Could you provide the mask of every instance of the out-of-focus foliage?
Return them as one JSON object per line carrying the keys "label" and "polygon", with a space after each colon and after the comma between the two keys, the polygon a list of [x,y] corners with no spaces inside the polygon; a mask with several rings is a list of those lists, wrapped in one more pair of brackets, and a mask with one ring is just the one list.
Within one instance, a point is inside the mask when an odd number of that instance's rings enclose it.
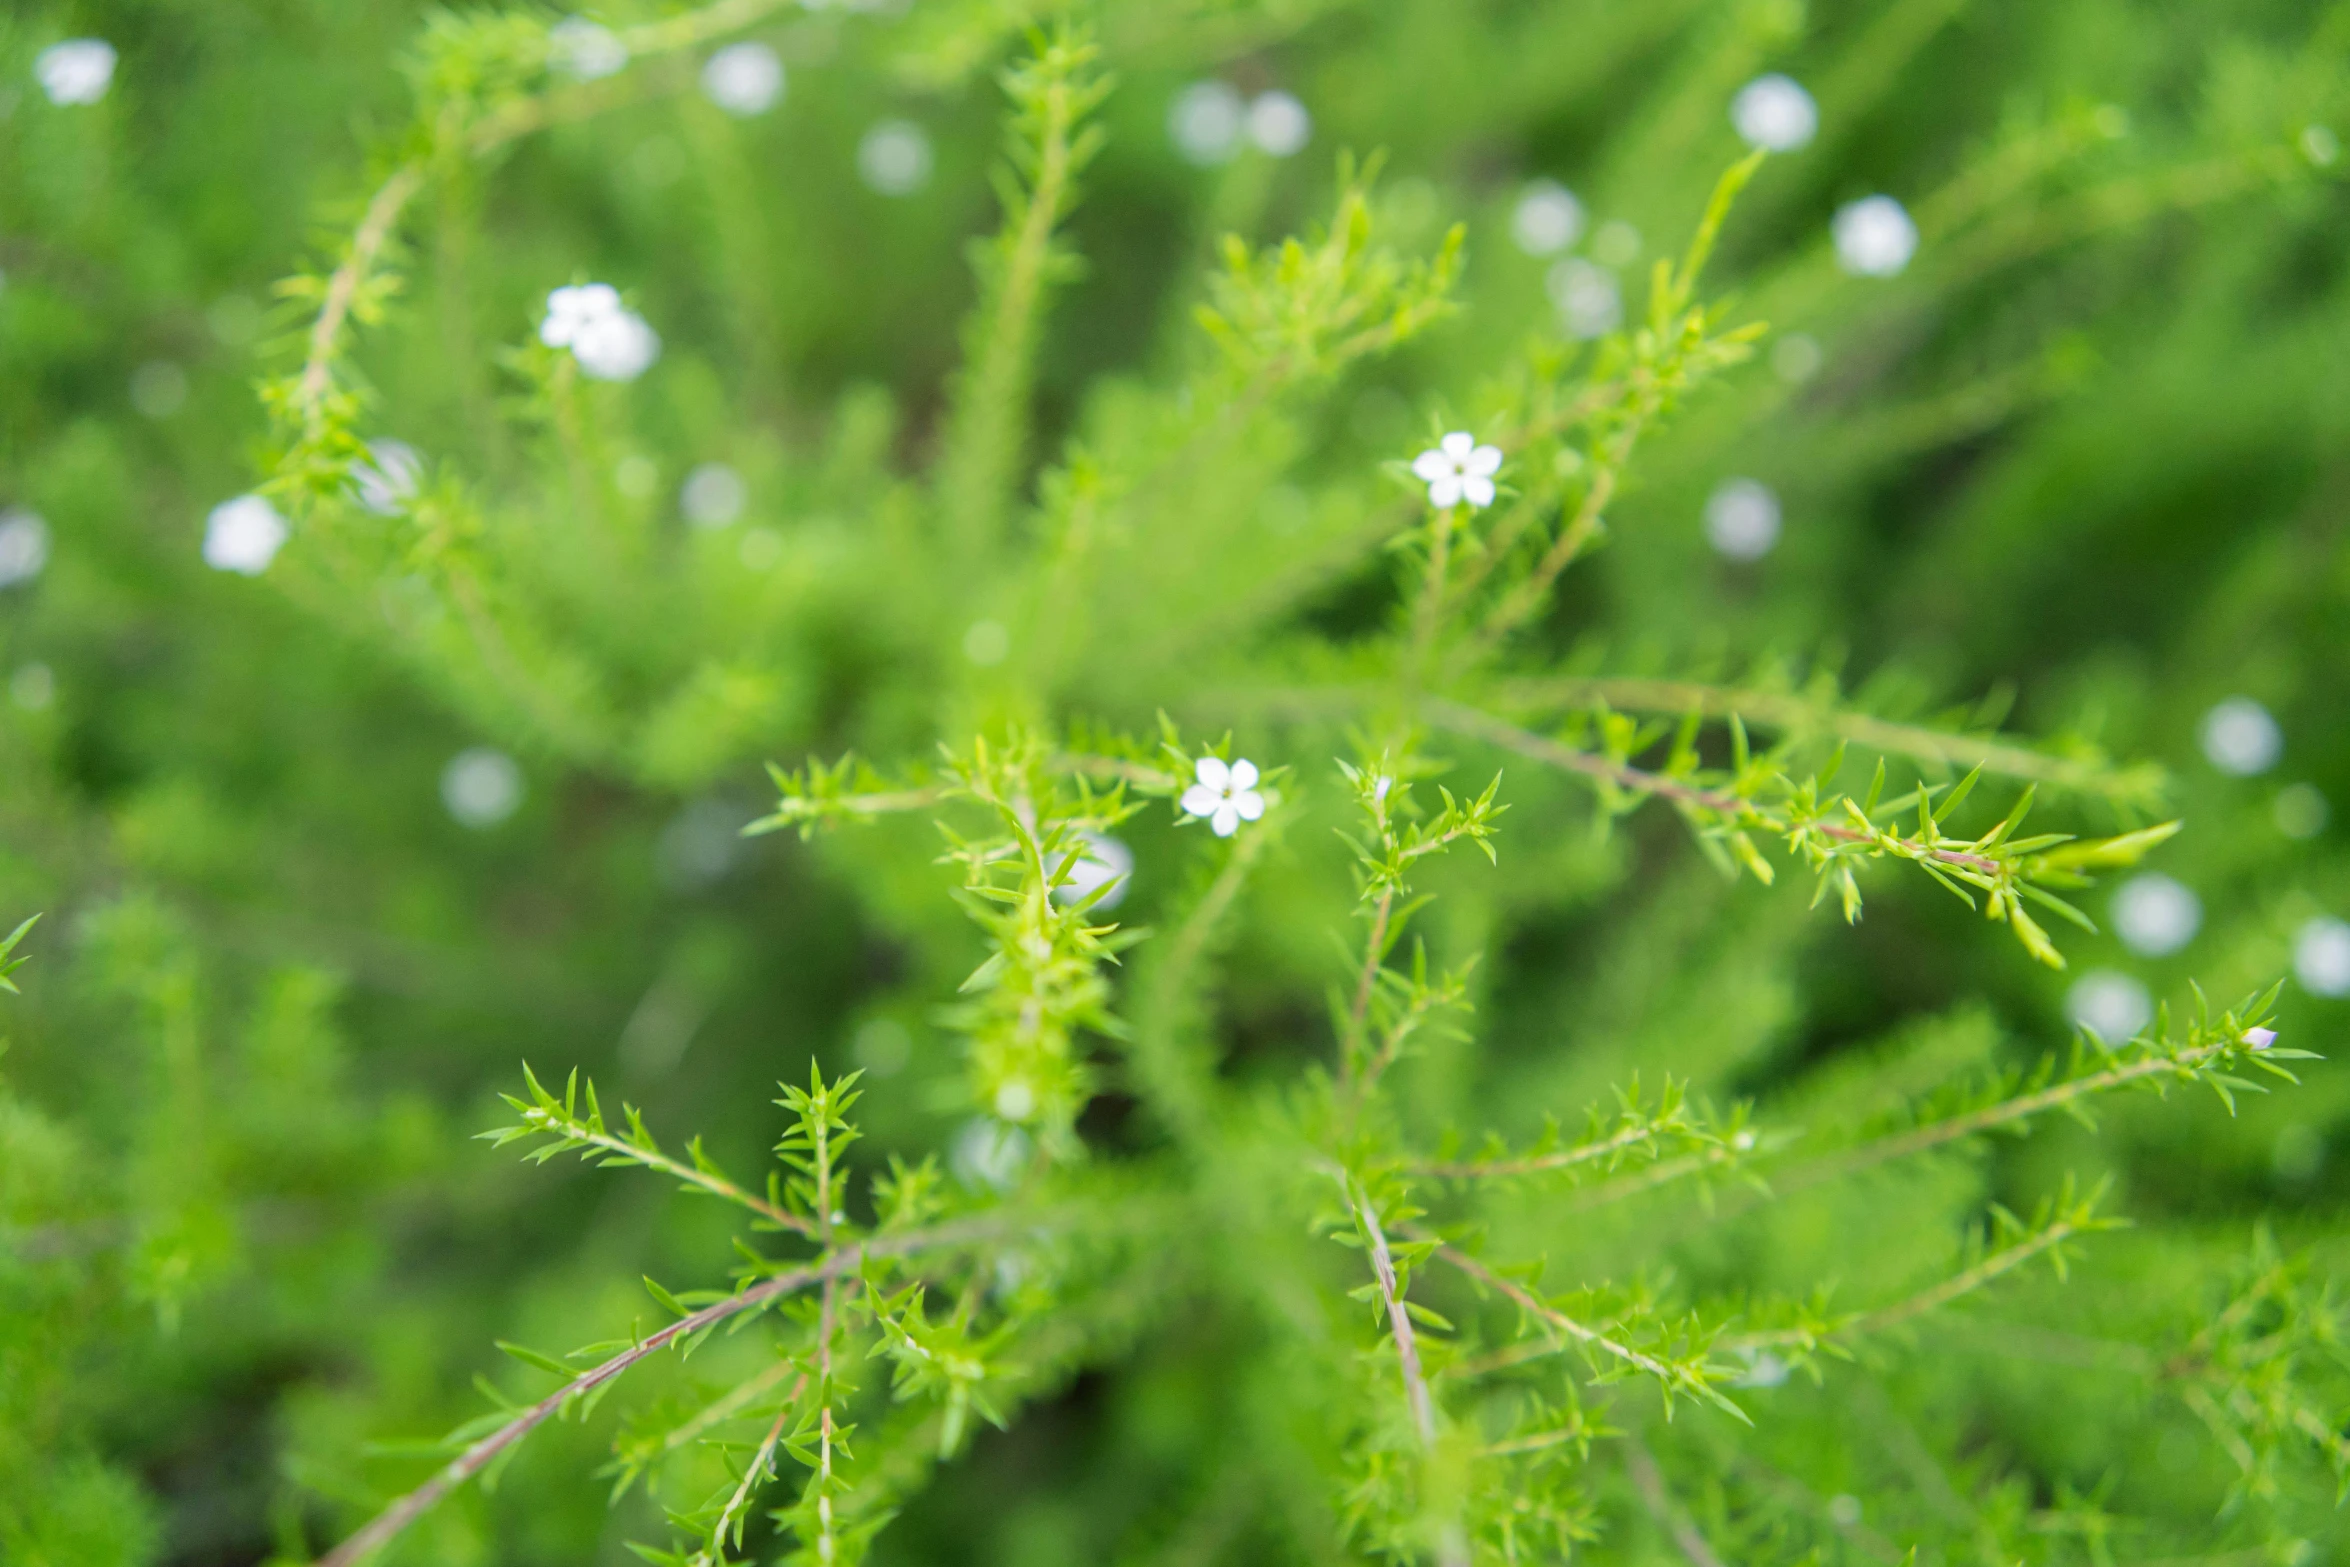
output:
{"label": "out-of-focus foliage", "polygon": [[[457,1460],[386,1561],[618,1563],[632,1540],[693,1560],[1092,1561],[2309,1561],[2343,1549],[2342,1070],[2287,1053],[2340,1054],[2350,1007],[2350,595],[2342,168],[2350,7],[1967,0],[1157,0],[667,5],[437,11],[389,0],[30,0],[0,15],[0,919],[0,1074],[0,1561],[46,1567],[306,1561]],[[1413,459],[1455,430],[1501,453],[1493,504],[1435,506]],[[598,340],[543,330],[553,289],[612,284]],[[614,1361],[629,1375],[535,1425],[533,1402]],[[1701,273],[1689,240],[1737,187]],[[689,1359],[640,1343],[714,1322]]]}

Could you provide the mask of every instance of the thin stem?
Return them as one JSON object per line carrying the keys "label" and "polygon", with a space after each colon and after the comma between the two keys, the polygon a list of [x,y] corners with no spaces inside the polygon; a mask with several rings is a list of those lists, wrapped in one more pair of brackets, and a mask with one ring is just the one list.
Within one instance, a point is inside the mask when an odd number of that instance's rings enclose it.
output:
{"label": "thin stem", "polygon": [[1390,887],[1383,890],[1377,902],[1358,983],[1350,1007],[1348,1036],[1341,1065],[1342,1083],[1351,1083],[1356,1072],[1355,1059],[1363,1051],[1368,1012],[1384,952],[1386,934],[1392,913],[1394,889]]}
{"label": "thin stem", "polygon": [[1507,709],[1537,711],[1599,704],[1625,711],[1681,714],[1695,711],[1709,718],[1737,717],[1748,724],[1780,731],[1827,733],[1880,753],[1905,756],[1958,770],[1979,766],[1994,774],[2097,793],[2140,793],[2159,786],[2160,772],[2137,769],[2119,773],[2097,762],[2053,756],[2019,744],[1886,720],[1797,693],[1760,691],[1685,681],[1631,677],[1573,677],[1505,683],[1497,692],[1497,704]]}
{"label": "thin stem", "polygon": [[[732,1417],[735,1413],[773,1389],[797,1369],[790,1360],[779,1360],[776,1364],[725,1394],[665,1436],[660,1450],[663,1455],[673,1453],[712,1427]],[[796,1386],[790,1397],[796,1401],[801,1389]]]}
{"label": "thin stem", "polygon": [[1431,1162],[1407,1166],[1408,1174],[1443,1179],[1475,1179],[1513,1177],[1568,1168],[1598,1160],[1646,1142],[1657,1136],[1657,1127],[1644,1125],[1627,1128],[1598,1141],[1548,1154],[1512,1159],[1476,1161]]}
{"label": "thin stem", "polygon": [[567,1119],[557,1120],[535,1109],[524,1112],[526,1119],[538,1119],[551,1132],[610,1151],[640,1165],[675,1177],[690,1185],[743,1206],[780,1227],[829,1244],[829,1226],[820,1231],[818,1224],[762,1199],[723,1178],[612,1135],[596,1131],[583,1122]]}
{"label": "thin stem", "polygon": [[586,1372],[472,1445],[425,1483],[396,1501],[320,1560],[316,1567],[353,1567],[374,1554],[458,1486],[479,1473],[566,1405],[610,1382],[666,1346],[750,1309],[759,1308],[809,1285],[857,1269],[869,1257],[897,1255],[981,1239],[1010,1225],[953,1224],[863,1242],[811,1264],[787,1270],[658,1330],[629,1349]]}
{"label": "thin stem", "polygon": [[1798,1328],[1738,1335],[1718,1340],[1718,1347],[1737,1353],[1782,1346],[1807,1346],[1825,1339],[1846,1339],[1872,1335],[1938,1309],[1985,1286],[2080,1233],[2080,1227],[2066,1219],[2028,1239],[1983,1259],[1972,1267],[1906,1299],[1853,1318],[1822,1335]]}
{"label": "thin stem", "polygon": [[711,1544],[696,1556],[696,1567],[721,1567],[729,1526],[737,1531],[737,1546],[745,1510],[759,1480],[772,1474],[773,1457],[807,1381],[804,1371],[768,1431],[736,1489],[727,1502],[711,1535]]}
{"label": "thin stem", "polygon": [[332,384],[332,363],[335,345],[349,317],[367,273],[391,237],[406,206],[422,187],[427,169],[421,161],[412,161],[397,168],[372,197],[343,259],[329,279],[321,310],[309,333],[308,351],[296,399],[306,435],[315,434]]}
{"label": "thin stem", "polygon": [[1603,1352],[1671,1384],[1680,1380],[1669,1366],[1570,1317],[1539,1299],[1529,1290],[1494,1272],[1476,1259],[1452,1247],[1439,1245],[1434,1255],[1511,1300],[1523,1310],[1580,1343]]}
{"label": "thin stem", "polygon": [[1400,1365],[1414,1424],[1424,1447],[1433,1447],[1437,1434],[1433,1403],[1418,1354],[1414,1326],[1400,1298],[1397,1279],[1388,1242],[1373,1205],[1349,1177],[1341,1177],[1351,1205],[1366,1235],[1374,1274],[1383,1299]]}
{"label": "thin stem", "polygon": [[[1636,768],[1595,753],[1580,751],[1449,700],[1431,698],[1422,704],[1427,717],[1440,727],[1475,736],[1534,759],[1636,792],[1731,815],[1748,824],[1780,831],[1790,830],[1788,824],[1771,820],[1754,800]],[[2001,872],[2001,863],[1990,857],[1897,836],[1880,837],[1857,828],[1824,821],[1803,824],[1808,830],[1841,843],[1881,842],[1916,859],[1929,859],[1993,877]]]}
{"label": "thin stem", "polygon": [[1627,1436],[1624,1440],[1626,1467],[1646,1510],[1664,1528],[1693,1567],[1726,1567],[1695,1525],[1670,1497],[1655,1459],[1637,1437]]}

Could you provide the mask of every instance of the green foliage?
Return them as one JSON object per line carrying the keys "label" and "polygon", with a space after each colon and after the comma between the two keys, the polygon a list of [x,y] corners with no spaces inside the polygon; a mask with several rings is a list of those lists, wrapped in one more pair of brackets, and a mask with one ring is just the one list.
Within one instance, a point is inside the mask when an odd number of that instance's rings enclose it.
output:
{"label": "green foliage", "polygon": [[[615,4],[588,17],[382,4],[93,8],[70,18],[121,50],[96,102],[31,85],[63,13],[0,20],[0,658],[0,888],[29,918],[0,943],[0,1558],[12,1562],[1175,1562],[2309,1562],[2350,1541],[2341,1265],[2339,984],[2307,933],[2350,908],[2345,559],[2333,490],[2344,15],[2338,7],[1393,3]],[[1818,136],[1782,157],[1740,147],[1725,114],[1742,83],[1784,67],[1817,92]],[[284,512],[289,537],[248,573],[202,574],[195,522],[243,489]],[[1838,210],[1878,190],[1914,213],[1917,252],[1892,268],[1836,256]],[[550,316],[552,290],[603,283],[649,359],[619,368]],[[2264,760],[2211,727],[2245,693],[2283,719]],[[1746,474],[1773,487],[1768,537],[1709,523]],[[784,73],[771,113],[725,87],[738,46]]]}

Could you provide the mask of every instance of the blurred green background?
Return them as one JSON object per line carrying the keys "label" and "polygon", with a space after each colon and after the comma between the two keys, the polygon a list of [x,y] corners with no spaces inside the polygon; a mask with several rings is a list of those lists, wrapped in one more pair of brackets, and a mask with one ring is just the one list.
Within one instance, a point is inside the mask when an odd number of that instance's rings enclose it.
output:
{"label": "blurred green background", "polygon": [[[584,1069],[746,1169],[774,1133],[769,1086],[808,1061],[870,1069],[877,1148],[942,1146],[965,1115],[929,1010],[951,992],[968,944],[919,854],[862,858],[733,832],[763,804],[763,759],[910,753],[1004,701],[972,625],[984,587],[920,577],[891,507],[931,458],[1000,144],[998,67],[1034,6],[809,7],[751,32],[785,68],[780,100],[748,114],[686,66],[671,90],[532,140],[436,190],[411,228],[408,295],[360,351],[379,426],[445,480],[541,525],[591,503],[690,549],[731,619],[703,625],[621,559],[585,560],[552,617],[619,692],[699,679],[670,655],[691,634],[759,649],[759,673],[609,749],[564,747],[402,644],[399,570],[354,593],[312,575],[209,568],[207,515],[259,484],[269,436],[255,383],[298,360],[302,315],[274,286],[345,233],[413,102],[402,69],[426,13],[398,0],[18,0],[0,35],[0,923],[42,910],[0,1054],[0,1561],[228,1565],[314,1547],[397,1474],[366,1442],[435,1435],[469,1413],[494,1339],[552,1340],[635,1297],[634,1277],[722,1263],[725,1225],[647,1182],[517,1166],[470,1143],[519,1064]],[[1763,0],[1385,0],[1099,6],[1115,92],[1072,236],[1087,265],[1058,303],[1039,359],[1039,453],[1080,429],[1114,445],[1124,387],[1182,366],[1217,236],[1279,237],[1326,212],[1339,151],[1383,151],[1382,229],[1407,250],[1469,225],[1461,312],[1405,352],[1322,387],[1247,509],[1182,516],[1231,553],[1230,580],[1137,573],[1120,591],[1194,638],[1105,637],[1033,704],[1143,726],[1158,707],[1306,766],[1328,752],[1232,694],[1380,621],[1386,567],[1359,539],[1378,471],[1478,407],[1478,387],[1528,341],[1574,337],[1681,239],[1715,174],[1742,151],[1729,104],[1752,77],[1783,70],[1818,100],[1818,135],[1767,166],[1735,217],[1712,283],[1775,335],[1652,449],[1551,629],[1555,667],[1790,685],[1833,670],[1880,714],[2004,716],[2024,733],[2162,764],[2185,833],[2149,881],[2100,890],[2068,974],[2041,973],[1931,890],[1885,884],[1856,934],[1798,914],[1804,892],[1724,886],[1664,822],[1613,841],[1504,842],[1509,881],[1485,911],[1487,1061],[1430,1090],[1469,1123],[1591,1098],[1633,1066],[1673,1067],[1720,1094],[1755,1093],[1928,1017],[1970,1016],[2021,1055],[2203,984],[2225,1000],[2283,974],[2287,1032],[2338,1055],[2350,1000],[2350,217],[2339,178],[2350,8],[2268,0]],[[1215,1346],[1177,1343],[1078,1386],[981,1450],[883,1540],[878,1560],[1041,1564],[1118,1560],[1214,1424],[1191,1381]],[[2350,1076],[2321,1065],[2308,1091],[2224,1118],[2128,1118],[2114,1164],[2151,1229],[2103,1254],[2188,1293],[2265,1218],[2293,1244],[2338,1244]],[[599,1432],[549,1429],[492,1496],[465,1498],[417,1561],[614,1562],[642,1510],[607,1519]],[[664,348],[585,455],[553,438],[517,364],[551,288],[591,277],[621,286]],[[1248,1062],[1309,1050],[1327,910],[1266,898],[1234,963],[1229,1029]],[[1838,266],[1834,214],[1877,192],[1905,203],[1922,237],[1897,277]],[[1225,630],[1210,612],[1253,559],[1297,567],[1268,612]],[[52,57],[69,38],[115,51],[100,91]],[[1140,919],[1166,846],[1141,832]]]}

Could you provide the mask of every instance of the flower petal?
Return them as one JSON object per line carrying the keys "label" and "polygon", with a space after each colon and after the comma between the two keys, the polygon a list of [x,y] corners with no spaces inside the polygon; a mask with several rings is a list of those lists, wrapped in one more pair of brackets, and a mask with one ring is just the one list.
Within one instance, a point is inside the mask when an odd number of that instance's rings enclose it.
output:
{"label": "flower petal", "polygon": [[1419,454],[1412,463],[1412,472],[1423,481],[1432,482],[1447,473],[1454,471],[1454,465],[1442,451],[1432,448]]}
{"label": "flower petal", "polygon": [[1209,755],[1200,757],[1195,764],[1195,775],[1198,783],[1220,794],[1228,788],[1231,774],[1228,765],[1219,758]]}
{"label": "flower petal", "polygon": [[1198,783],[1186,789],[1179,801],[1181,809],[1191,816],[1204,817],[1212,815],[1223,803],[1224,797],[1221,792]]}
{"label": "flower petal", "polygon": [[1469,477],[1461,481],[1464,493],[1471,506],[1481,508],[1491,505],[1496,497],[1496,487],[1491,479],[1482,477]]}
{"label": "flower petal", "polygon": [[1470,432],[1456,432],[1447,433],[1441,440],[1440,447],[1444,454],[1456,464],[1466,461],[1476,446],[1475,437]]}
{"label": "flower petal", "polygon": [[1503,454],[1497,447],[1490,445],[1478,445],[1469,455],[1463,464],[1464,472],[1471,476],[1488,477],[1498,472],[1503,460]]}
{"label": "flower petal", "polygon": [[1231,837],[1236,832],[1240,817],[1240,813],[1235,805],[1228,801],[1216,811],[1211,819],[1211,827],[1218,837]]}
{"label": "flower petal", "polygon": [[1254,763],[1246,759],[1240,759],[1231,764],[1229,775],[1229,786],[1234,792],[1252,790],[1259,780],[1260,774]]}
{"label": "flower petal", "polygon": [[1243,819],[1254,821],[1262,817],[1265,807],[1262,794],[1253,790],[1243,790],[1230,797],[1230,807]]}
{"label": "flower petal", "polygon": [[1440,508],[1451,507],[1461,500],[1463,482],[1457,474],[1448,473],[1429,482],[1429,498],[1431,505]]}

